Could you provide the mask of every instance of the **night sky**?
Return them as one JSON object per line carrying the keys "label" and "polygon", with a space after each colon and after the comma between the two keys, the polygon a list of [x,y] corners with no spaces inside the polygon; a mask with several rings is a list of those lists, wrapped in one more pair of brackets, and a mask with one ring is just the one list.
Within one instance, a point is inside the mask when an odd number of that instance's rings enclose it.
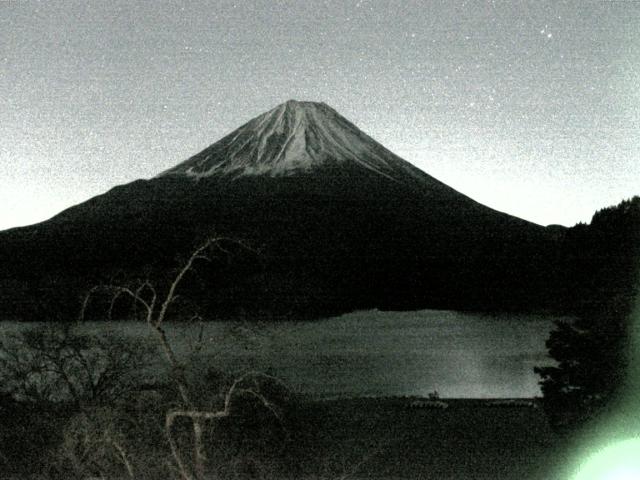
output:
{"label": "night sky", "polygon": [[385,146],[437,178],[486,205],[541,224],[587,222],[595,210],[640,193],[640,1],[517,2],[419,1],[228,2],[130,1],[0,1],[0,229],[37,222],[119,184],[153,176],[203,149],[246,121],[288,99],[324,101]]}

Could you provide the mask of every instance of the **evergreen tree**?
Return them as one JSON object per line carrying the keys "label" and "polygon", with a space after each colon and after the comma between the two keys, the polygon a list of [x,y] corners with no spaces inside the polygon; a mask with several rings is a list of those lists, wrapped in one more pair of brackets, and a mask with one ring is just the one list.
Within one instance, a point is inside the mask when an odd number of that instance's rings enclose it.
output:
{"label": "evergreen tree", "polygon": [[620,390],[624,383],[628,359],[628,344],[632,309],[638,289],[640,258],[640,196],[595,213],[590,226],[578,225],[567,234],[565,258],[571,259],[569,282],[579,300],[579,317],[572,321],[558,322],[547,343],[550,356],[557,361],[557,366],[534,369],[541,377],[543,404],[553,426],[559,429],[576,427],[598,414]]}

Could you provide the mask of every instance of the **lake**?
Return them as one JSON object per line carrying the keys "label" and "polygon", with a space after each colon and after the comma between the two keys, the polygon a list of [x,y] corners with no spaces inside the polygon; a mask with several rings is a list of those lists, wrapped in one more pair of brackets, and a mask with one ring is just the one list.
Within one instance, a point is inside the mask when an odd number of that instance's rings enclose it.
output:
{"label": "lake", "polygon": [[[361,396],[401,396],[426,395],[436,389],[441,397],[458,398],[531,397],[540,395],[537,376],[533,371],[534,366],[553,364],[547,353],[545,343],[554,321],[560,317],[509,314],[491,315],[429,310],[410,312],[381,312],[373,309],[315,321],[266,323],[220,322],[205,323],[202,328],[201,352],[207,364],[237,373],[251,369],[270,372],[283,380],[296,391],[317,398]],[[180,356],[186,355],[198,342],[201,328],[197,325],[173,323],[165,327]],[[125,322],[89,323],[81,327],[95,333],[112,329],[143,339],[155,340],[145,323]],[[0,323],[0,330],[6,332],[24,328],[25,324]]]}

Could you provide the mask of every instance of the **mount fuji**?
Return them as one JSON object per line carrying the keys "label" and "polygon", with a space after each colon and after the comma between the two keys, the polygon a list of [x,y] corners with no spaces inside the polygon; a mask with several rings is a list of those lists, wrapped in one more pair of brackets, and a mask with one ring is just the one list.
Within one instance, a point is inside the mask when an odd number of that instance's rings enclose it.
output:
{"label": "mount fuji", "polygon": [[188,253],[196,240],[213,233],[243,240],[261,252],[256,265],[223,267],[214,288],[203,299],[212,315],[319,316],[367,308],[396,309],[441,308],[484,310],[532,310],[548,308],[554,283],[550,275],[558,232],[491,209],[451,188],[386,149],[326,104],[290,100],[255,118],[196,155],[150,179],[134,181],[68,209],[44,223],[0,232],[0,284],[5,294],[0,297],[0,312],[22,318],[34,298],[75,298],[102,275],[134,276],[150,268],[170,268],[178,255]]}

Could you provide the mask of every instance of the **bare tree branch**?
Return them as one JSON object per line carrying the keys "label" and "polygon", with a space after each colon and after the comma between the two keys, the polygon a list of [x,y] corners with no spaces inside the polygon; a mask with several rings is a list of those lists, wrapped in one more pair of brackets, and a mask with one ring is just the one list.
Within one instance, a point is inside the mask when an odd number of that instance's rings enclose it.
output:
{"label": "bare tree branch", "polygon": [[[108,314],[111,319],[115,302],[122,296],[127,296],[132,299],[134,307],[141,306],[145,313],[145,321],[155,334],[165,358],[174,373],[174,377],[184,408],[170,411],[165,416],[165,429],[172,455],[183,480],[202,480],[204,473],[204,466],[206,458],[203,440],[203,432],[204,422],[226,417],[230,414],[234,397],[245,395],[253,396],[281,422],[281,417],[272,403],[259,392],[258,378],[269,379],[273,381],[278,379],[256,372],[250,372],[235,380],[226,393],[222,410],[216,411],[204,411],[198,408],[191,397],[183,369],[163,327],[169,309],[178,297],[178,289],[187,274],[194,271],[197,262],[213,262],[212,251],[217,251],[231,257],[232,252],[223,246],[223,242],[233,242],[248,251],[256,252],[244,243],[222,237],[210,237],[193,251],[174,276],[167,290],[160,301],[157,290],[148,279],[142,282],[134,289],[125,286],[109,285],[96,286],[89,291],[83,302],[80,319],[83,320],[91,297],[100,291],[111,295]],[[189,418],[192,424],[194,447],[194,465],[192,470],[183,459],[173,434],[173,425],[177,418]],[[203,344],[204,328],[202,324],[193,351],[197,354],[201,349]],[[253,388],[243,388],[243,382],[253,379]],[[191,319],[203,320],[197,314]],[[126,455],[121,452],[122,459],[126,462]],[[127,467],[129,474],[133,478],[132,470]],[[159,310],[155,307],[159,301]]]}

